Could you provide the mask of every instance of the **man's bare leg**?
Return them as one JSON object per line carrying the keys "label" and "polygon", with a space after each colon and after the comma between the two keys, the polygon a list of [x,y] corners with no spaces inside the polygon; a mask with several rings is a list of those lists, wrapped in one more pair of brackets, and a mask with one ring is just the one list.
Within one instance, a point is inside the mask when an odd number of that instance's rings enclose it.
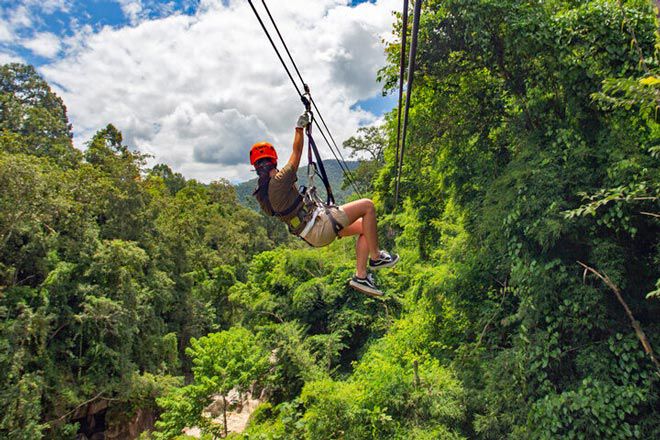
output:
{"label": "man's bare leg", "polygon": [[340,231],[339,235],[343,237],[357,235],[356,246],[356,273],[358,277],[365,278],[367,274],[367,265],[369,254],[369,247],[366,238],[362,232],[363,230],[363,220],[360,218]]}
{"label": "man's bare leg", "polygon": [[344,204],[341,208],[348,215],[350,226],[343,229],[340,233],[341,236],[355,235],[357,233],[350,229],[356,221],[361,219],[360,225],[361,233],[365,237],[369,254],[373,260],[379,257],[380,251],[378,243],[376,211],[373,202],[369,199],[362,199]]}
{"label": "man's bare leg", "polygon": [[366,238],[362,233],[357,237],[356,244],[356,275],[360,278],[365,278],[367,275],[367,263],[369,255],[368,245]]}

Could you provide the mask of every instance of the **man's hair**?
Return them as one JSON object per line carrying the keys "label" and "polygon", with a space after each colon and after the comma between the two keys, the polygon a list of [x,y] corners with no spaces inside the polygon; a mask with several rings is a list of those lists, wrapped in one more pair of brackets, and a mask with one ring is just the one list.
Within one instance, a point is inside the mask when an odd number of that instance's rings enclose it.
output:
{"label": "man's hair", "polygon": [[[264,209],[268,211],[265,207],[271,205],[267,202],[268,198],[268,186],[271,178],[270,175],[270,171],[276,168],[277,163],[274,159],[268,158],[264,158],[255,162],[255,169],[259,177],[258,185],[253,194]],[[266,212],[271,216],[273,212]]]}

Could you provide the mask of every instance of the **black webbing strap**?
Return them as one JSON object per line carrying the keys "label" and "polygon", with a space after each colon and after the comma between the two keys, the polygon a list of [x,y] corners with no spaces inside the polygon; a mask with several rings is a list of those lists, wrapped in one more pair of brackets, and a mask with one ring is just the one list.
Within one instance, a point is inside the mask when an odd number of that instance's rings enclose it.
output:
{"label": "black webbing strap", "polygon": [[303,200],[303,196],[299,194],[298,195],[292,205],[288,207],[282,211],[275,211],[272,206],[272,205],[268,196],[268,186],[270,182],[270,178],[264,185],[263,189],[260,185],[253,193],[253,196],[261,192],[263,201],[270,212],[270,216],[281,217],[285,217],[294,212]]}
{"label": "black webbing strap", "polygon": [[406,93],[403,124],[402,128],[400,152],[398,159],[395,189],[394,206],[395,211],[398,204],[401,175],[403,171],[403,162],[406,143],[406,136],[408,125],[409,112],[415,68],[415,63],[421,10],[422,0],[415,0],[414,8],[413,12],[412,39],[410,47]]}
{"label": "black webbing strap", "polygon": [[[318,169],[322,181],[326,190],[327,196],[327,205],[334,205],[335,201],[326,171],[318,149],[312,135],[312,125],[310,120],[310,124],[306,128],[306,132],[308,139],[308,158],[309,166],[313,167],[315,171]],[[307,111],[312,116],[310,99],[309,99],[304,95],[300,97]],[[309,95],[309,88],[307,84],[304,84],[304,89],[306,94]],[[316,162],[313,161],[315,156]]]}
{"label": "black webbing strap", "polygon": [[[328,177],[317,147],[312,136],[312,129],[311,124],[307,127],[308,145],[309,150],[313,151],[314,155],[316,159],[316,165],[319,171],[321,179],[323,183],[327,193],[327,205],[334,205],[335,201],[334,196],[331,189]],[[311,152],[309,155],[311,156]]]}
{"label": "black webbing strap", "polygon": [[334,217],[331,210],[327,207],[325,209],[326,214],[328,217],[330,221],[333,228],[334,233],[338,236],[340,231],[345,227],[339,223]]}
{"label": "black webbing strap", "polygon": [[[273,212],[273,216],[280,217],[285,217],[290,214],[294,212],[297,207],[299,206],[303,199],[303,197],[299,194],[293,204],[286,209],[282,211],[276,211],[272,209],[272,205],[270,206]],[[268,198],[268,202],[270,205],[270,201]]]}
{"label": "black webbing strap", "polygon": [[[406,44],[408,24],[408,0],[404,0],[402,15],[401,41],[400,58],[399,83],[397,113],[397,129],[396,150],[395,161],[397,172],[398,172],[399,157],[400,151],[401,120],[402,112],[403,92],[404,88],[403,86],[405,71],[406,50],[407,46]],[[397,208],[397,201],[395,201],[394,208],[395,212]]]}

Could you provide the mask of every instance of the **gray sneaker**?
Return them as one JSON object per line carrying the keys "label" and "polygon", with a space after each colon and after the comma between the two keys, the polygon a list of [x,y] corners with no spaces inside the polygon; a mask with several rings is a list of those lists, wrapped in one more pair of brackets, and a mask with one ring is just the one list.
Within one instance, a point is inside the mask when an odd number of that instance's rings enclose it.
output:
{"label": "gray sneaker", "polygon": [[369,268],[376,270],[377,269],[392,267],[398,262],[399,258],[397,254],[392,255],[386,251],[381,250],[378,258],[374,259],[369,259]]}
{"label": "gray sneaker", "polygon": [[373,278],[371,274],[367,274],[367,278],[360,278],[356,275],[349,281],[349,285],[354,289],[369,296],[377,298],[383,297],[384,293],[376,287]]}

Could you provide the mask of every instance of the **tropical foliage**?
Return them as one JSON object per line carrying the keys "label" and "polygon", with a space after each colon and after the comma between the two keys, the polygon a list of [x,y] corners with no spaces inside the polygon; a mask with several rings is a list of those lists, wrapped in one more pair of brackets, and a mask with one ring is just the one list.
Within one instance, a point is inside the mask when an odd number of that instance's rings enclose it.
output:
{"label": "tropical foliage", "polygon": [[[426,0],[422,12],[418,61],[398,206],[394,207],[397,114],[387,114],[384,126],[362,130],[344,144],[364,161],[355,170],[359,187],[377,202],[383,248],[394,249],[403,257],[396,269],[377,275],[377,282],[387,293],[383,301],[361,296],[345,286],[354,269],[353,240],[344,238],[321,250],[283,236],[270,220],[238,204],[235,189],[222,179],[207,186],[185,178],[164,165],[146,168],[145,157],[125,146],[120,132],[112,124],[98,131],[82,154],[72,147],[70,128],[62,102],[30,66],[6,65],[0,69],[0,346],[0,436],[13,439],[68,438],[89,428],[84,413],[91,403],[101,405],[109,427],[121,426],[145,409],[160,417],[153,431],[142,438],[177,438],[185,427],[199,426],[206,439],[226,436],[224,423],[204,415],[213,396],[248,392],[263,397],[245,432],[228,436],[237,439],[623,439],[660,437],[660,368],[652,350],[660,348],[660,66],[657,10],[646,0],[611,1]],[[386,93],[398,85],[400,21],[380,76]]]}

